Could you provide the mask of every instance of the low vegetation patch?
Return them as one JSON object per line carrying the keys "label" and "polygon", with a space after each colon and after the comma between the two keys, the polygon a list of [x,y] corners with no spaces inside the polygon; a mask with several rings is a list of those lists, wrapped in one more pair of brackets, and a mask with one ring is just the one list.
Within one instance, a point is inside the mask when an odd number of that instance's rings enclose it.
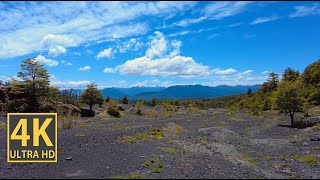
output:
{"label": "low vegetation patch", "polygon": [[317,156],[315,155],[296,155],[292,157],[292,159],[298,162],[307,164],[312,165],[316,165],[320,162],[317,160]]}
{"label": "low vegetation patch", "polygon": [[132,144],[137,143],[141,140],[150,141],[154,139],[159,140],[163,139],[164,137],[164,131],[162,129],[158,128],[151,128],[151,130],[143,133],[139,133],[132,136],[127,136],[120,139],[121,142],[123,143]]}
{"label": "low vegetation patch", "polygon": [[177,151],[177,150],[172,148],[168,148],[158,147],[160,148],[156,148],[159,150],[166,153],[176,153]]}
{"label": "low vegetation patch", "polygon": [[183,128],[182,127],[177,125],[176,128],[176,132],[175,130],[176,135],[179,135],[183,134]]}
{"label": "low vegetation patch", "polygon": [[143,168],[152,168],[150,167],[154,168],[150,171],[148,172],[155,173],[161,173],[163,171],[164,167],[163,163],[161,162],[160,157],[159,155],[153,155],[152,158],[144,162],[142,165]]}
{"label": "low vegetation patch", "polygon": [[76,134],[73,136],[78,137],[85,137],[87,135],[83,134]]}
{"label": "low vegetation patch", "polygon": [[129,176],[125,177],[126,176],[112,176],[107,179],[147,179],[147,177],[138,173],[130,173]]}

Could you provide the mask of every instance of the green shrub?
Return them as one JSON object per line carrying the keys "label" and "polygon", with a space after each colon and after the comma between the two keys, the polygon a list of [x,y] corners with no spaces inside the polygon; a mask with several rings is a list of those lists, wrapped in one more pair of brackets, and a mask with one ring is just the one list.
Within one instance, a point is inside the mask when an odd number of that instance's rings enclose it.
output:
{"label": "green shrub", "polygon": [[136,115],[142,115],[142,112],[143,102],[144,101],[140,100],[136,102],[135,107],[137,108]]}
{"label": "green shrub", "polygon": [[124,104],[128,104],[129,102],[128,98],[125,96],[124,96],[122,100],[123,105]]}
{"label": "green shrub", "polygon": [[121,117],[121,114],[118,108],[117,101],[113,100],[110,100],[107,107],[107,113],[110,115],[118,118]]}

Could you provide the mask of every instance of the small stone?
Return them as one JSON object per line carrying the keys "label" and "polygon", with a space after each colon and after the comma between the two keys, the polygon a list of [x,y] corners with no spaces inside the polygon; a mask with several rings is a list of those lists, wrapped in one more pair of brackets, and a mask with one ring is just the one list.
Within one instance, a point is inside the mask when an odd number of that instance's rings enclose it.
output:
{"label": "small stone", "polygon": [[291,143],[296,143],[296,141],[294,140],[292,140]]}
{"label": "small stone", "polygon": [[110,169],[110,167],[105,167],[108,169]]}
{"label": "small stone", "polygon": [[241,165],[241,162],[238,162],[237,165]]}
{"label": "small stone", "polygon": [[309,146],[308,145],[307,141],[306,143],[305,141],[302,145],[305,147]]}
{"label": "small stone", "polygon": [[145,158],[145,156],[141,156],[141,158]]}
{"label": "small stone", "polygon": [[66,160],[70,160],[68,161],[72,160],[72,157],[67,157]]}

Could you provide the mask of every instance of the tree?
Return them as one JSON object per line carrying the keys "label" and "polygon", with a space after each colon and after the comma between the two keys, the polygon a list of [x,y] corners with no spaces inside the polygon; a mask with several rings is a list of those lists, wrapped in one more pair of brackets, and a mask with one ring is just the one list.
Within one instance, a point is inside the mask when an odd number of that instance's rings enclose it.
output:
{"label": "tree", "polygon": [[305,96],[311,104],[318,105],[320,105],[320,60],[317,61],[309,65],[304,71],[302,75],[303,82],[305,86]]}
{"label": "tree", "polygon": [[96,84],[89,84],[88,86],[87,84],[87,89],[82,93],[80,98],[82,102],[90,106],[90,111],[92,111],[92,109],[93,105],[101,103],[101,101],[104,101],[102,94],[98,89]]}
{"label": "tree", "polygon": [[252,89],[250,87],[247,91],[247,95],[250,96],[252,93]]}
{"label": "tree", "polygon": [[273,72],[271,73],[270,73],[268,78],[268,82],[270,82],[270,86],[271,90],[276,89],[279,81],[279,75]]}
{"label": "tree", "polygon": [[308,66],[307,67],[304,71],[302,75],[303,77],[304,83],[309,84],[319,84],[320,82],[320,60],[317,61],[313,63]]}
{"label": "tree", "polygon": [[30,112],[38,112],[39,110],[40,105],[39,100],[43,98],[48,96],[50,91],[49,86],[49,79],[50,75],[48,74],[46,69],[42,66],[44,65],[38,63],[35,58],[28,58],[30,59],[23,60],[21,66],[22,71],[18,73],[18,77],[22,79],[18,83],[21,84],[25,90],[25,91],[27,98],[27,106],[28,104],[27,110]]}
{"label": "tree", "polygon": [[294,70],[294,69],[288,67],[287,70],[286,68],[282,76],[282,80],[287,81],[294,81],[298,78],[300,74],[299,72]]}
{"label": "tree", "polygon": [[277,105],[281,112],[285,113],[285,114],[289,115],[291,122],[291,126],[294,127],[294,116],[296,112],[300,112],[302,111],[303,103],[300,92],[301,84],[299,81],[292,82],[290,81],[281,81],[278,88],[276,100]]}
{"label": "tree", "polygon": [[106,99],[107,104],[110,100],[110,99],[109,95]]}
{"label": "tree", "polygon": [[123,105],[124,104],[128,104],[129,102],[128,98],[125,96],[124,96],[122,100]]}

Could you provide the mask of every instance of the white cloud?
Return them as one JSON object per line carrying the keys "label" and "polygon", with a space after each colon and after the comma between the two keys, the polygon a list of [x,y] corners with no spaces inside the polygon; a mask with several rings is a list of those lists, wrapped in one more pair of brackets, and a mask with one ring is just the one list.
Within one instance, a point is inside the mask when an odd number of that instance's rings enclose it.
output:
{"label": "white cloud", "polygon": [[114,71],[114,69],[110,68],[106,68],[102,71],[105,73],[113,73]]}
{"label": "white cloud", "polygon": [[163,56],[167,49],[167,42],[164,36],[161,32],[157,31],[156,30],[155,35],[156,35],[152,40],[150,43],[150,47],[147,51],[146,53],[146,57],[152,58],[155,57],[163,57]]}
{"label": "white cloud", "polygon": [[49,34],[45,36],[44,36],[41,43],[46,46],[52,47],[53,46],[76,46],[77,44],[77,42],[72,38],[67,35],[61,35]]}
{"label": "white cloud", "polygon": [[246,71],[239,73],[242,75],[247,75],[252,73],[254,71],[252,70],[246,70]]}
{"label": "white cloud", "polygon": [[271,71],[265,71],[261,72],[261,74],[265,75],[271,73]]}
{"label": "white cloud", "polygon": [[91,67],[89,66],[85,66],[78,69],[81,71],[87,71],[91,69]]}
{"label": "white cloud", "polygon": [[279,17],[277,16],[273,16],[269,17],[260,17],[256,19],[252,22],[251,21],[251,25],[253,25],[267,22],[272,21],[279,19]]}
{"label": "white cloud", "polygon": [[252,2],[245,1],[235,2],[224,2],[220,1],[222,2],[212,2],[204,8],[202,13],[203,15],[197,18],[184,19],[180,21],[176,22],[169,26],[165,26],[166,28],[175,26],[179,26],[184,27],[207,20],[217,20],[232,16],[233,16],[242,12],[246,9],[249,4],[254,3]]}
{"label": "white cloud", "polygon": [[150,16],[163,17],[187,10],[194,6],[197,2],[85,2],[41,2],[5,3],[2,5],[6,6],[0,10],[0,58],[11,58],[41,51],[45,51],[58,45],[66,48],[91,43],[103,40],[125,38],[132,36],[145,34],[148,30],[149,24],[146,22],[137,21],[141,17]]}
{"label": "white cloud", "polygon": [[60,61],[65,65],[70,66],[72,66],[72,63],[70,62],[68,62],[64,60]]}
{"label": "white cloud", "polygon": [[50,48],[48,54],[51,56],[55,57],[59,55],[60,54],[65,54],[67,50],[63,47],[61,46],[57,46],[53,48]]}
{"label": "white cloud", "polygon": [[235,69],[231,68],[224,70],[222,70],[218,68],[216,69],[215,70],[214,68],[213,73],[220,75],[226,75],[233,74],[237,72]]}
{"label": "white cloud", "polygon": [[144,43],[139,40],[140,39],[134,38],[130,38],[129,40],[121,43],[118,43],[115,48],[115,52],[117,52],[124,53],[128,51],[128,50],[135,51],[139,50],[140,48],[144,46]]}
{"label": "white cloud", "polygon": [[208,40],[212,39],[219,36],[221,34],[215,33],[211,34],[208,38]]}
{"label": "white cloud", "polygon": [[46,58],[44,56],[40,55],[38,55],[35,59],[36,61],[47,66],[52,67],[58,66],[59,62],[58,61]]}
{"label": "white cloud", "polygon": [[315,4],[311,6],[296,6],[295,8],[295,12],[289,15],[290,18],[299,17],[307,16],[311,15],[315,15],[320,14],[320,6],[317,2],[317,4]]}
{"label": "white cloud", "polygon": [[239,23],[234,23],[227,26],[228,27],[237,27],[243,24],[242,22],[237,22]]}
{"label": "white cloud", "polygon": [[112,48],[107,48],[109,49],[105,49],[97,54],[96,58],[100,59],[101,58],[110,58],[112,54]]}
{"label": "white cloud", "polygon": [[210,75],[209,67],[196,63],[194,59],[191,57],[180,56],[180,50],[181,42],[176,40],[171,41],[167,41],[165,37],[162,33],[157,31],[153,37],[152,37],[149,49],[146,52],[145,56],[126,61],[125,63],[116,67],[115,70],[119,72],[124,75],[141,75],[162,76],[166,76],[191,77],[201,77]]}
{"label": "white cloud", "polygon": [[61,87],[59,88],[64,89],[77,88],[82,89],[86,88],[87,85],[90,84],[90,81],[83,80],[85,81],[52,81],[51,80],[50,85],[57,87]]}

